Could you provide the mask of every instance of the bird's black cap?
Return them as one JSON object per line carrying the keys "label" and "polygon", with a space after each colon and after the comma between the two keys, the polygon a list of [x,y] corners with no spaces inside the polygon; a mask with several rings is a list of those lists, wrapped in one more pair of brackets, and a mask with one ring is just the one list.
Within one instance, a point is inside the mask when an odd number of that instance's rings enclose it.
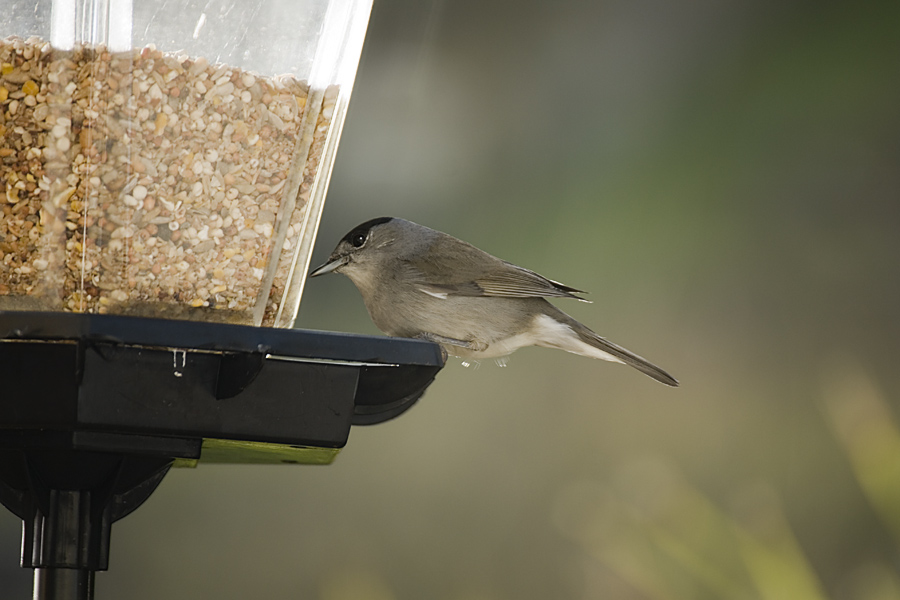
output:
{"label": "bird's black cap", "polygon": [[342,238],[342,241],[350,242],[354,235],[361,234],[365,237],[371,228],[377,225],[391,221],[394,217],[380,217],[372,219],[361,224],[354,228]]}

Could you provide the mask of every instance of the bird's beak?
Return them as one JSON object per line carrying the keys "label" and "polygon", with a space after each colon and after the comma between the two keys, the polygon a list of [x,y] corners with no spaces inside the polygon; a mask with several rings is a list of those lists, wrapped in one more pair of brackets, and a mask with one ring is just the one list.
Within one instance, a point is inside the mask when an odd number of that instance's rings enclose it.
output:
{"label": "bird's beak", "polygon": [[309,275],[310,278],[329,273],[347,264],[349,259],[345,256],[341,257],[336,257],[332,256],[329,261],[313,270]]}

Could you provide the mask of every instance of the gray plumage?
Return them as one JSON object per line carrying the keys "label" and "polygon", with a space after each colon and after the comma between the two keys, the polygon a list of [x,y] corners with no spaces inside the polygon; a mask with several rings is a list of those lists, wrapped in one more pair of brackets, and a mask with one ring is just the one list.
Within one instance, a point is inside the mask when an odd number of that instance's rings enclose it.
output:
{"label": "gray plumage", "polygon": [[678,380],[645,359],[605,339],[548,302],[545,298],[571,298],[581,300],[581,291],[546,278],[534,272],[502,260],[450,235],[398,218],[383,217],[365,222],[343,237],[326,263],[310,273],[311,278],[333,271],[346,275],[357,287],[375,325],[389,336],[426,339],[438,343],[451,355],[473,359],[503,357],[524,346],[534,345],[560,349],[586,356],[628,364],[665,385],[678,386]]}

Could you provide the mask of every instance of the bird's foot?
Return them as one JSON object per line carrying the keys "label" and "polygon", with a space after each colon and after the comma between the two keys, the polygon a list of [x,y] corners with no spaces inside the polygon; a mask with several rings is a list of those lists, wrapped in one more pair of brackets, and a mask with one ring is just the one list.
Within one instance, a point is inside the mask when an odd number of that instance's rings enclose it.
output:
{"label": "bird's foot", "polygon": [[461,340],[427,332],[424,332],[417,335],[417,338],[443,345],[448,345],[463,348],[475,352],[480,352],[486,350],[488,345],[483,342],[479,342],[474,340]]}

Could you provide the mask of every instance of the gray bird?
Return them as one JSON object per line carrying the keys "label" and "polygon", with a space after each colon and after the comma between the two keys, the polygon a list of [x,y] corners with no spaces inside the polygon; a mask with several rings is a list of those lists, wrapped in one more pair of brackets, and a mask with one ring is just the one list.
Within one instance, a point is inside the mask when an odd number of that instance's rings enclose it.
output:
{"label": "gray bird", "polygon": [[502,260],[450,235],[399,218],[383,217],[370,220],[356,227],[342,238],[326,263],[310,272],[310,278],[332,272],[345,274],[357,287],[375,325],[389,336],[423,339],[437,343],[450,355],[473,359],[505,357],[519,348],[532,345],[559,349],[585,356],[629,365],[664,384],[677,387],[678,381],[662,369],[643,358],[603,338],[550,303],[544,298],[571,298],[587,301],[577,295],[582,291],[545,278],[537,273]]}

